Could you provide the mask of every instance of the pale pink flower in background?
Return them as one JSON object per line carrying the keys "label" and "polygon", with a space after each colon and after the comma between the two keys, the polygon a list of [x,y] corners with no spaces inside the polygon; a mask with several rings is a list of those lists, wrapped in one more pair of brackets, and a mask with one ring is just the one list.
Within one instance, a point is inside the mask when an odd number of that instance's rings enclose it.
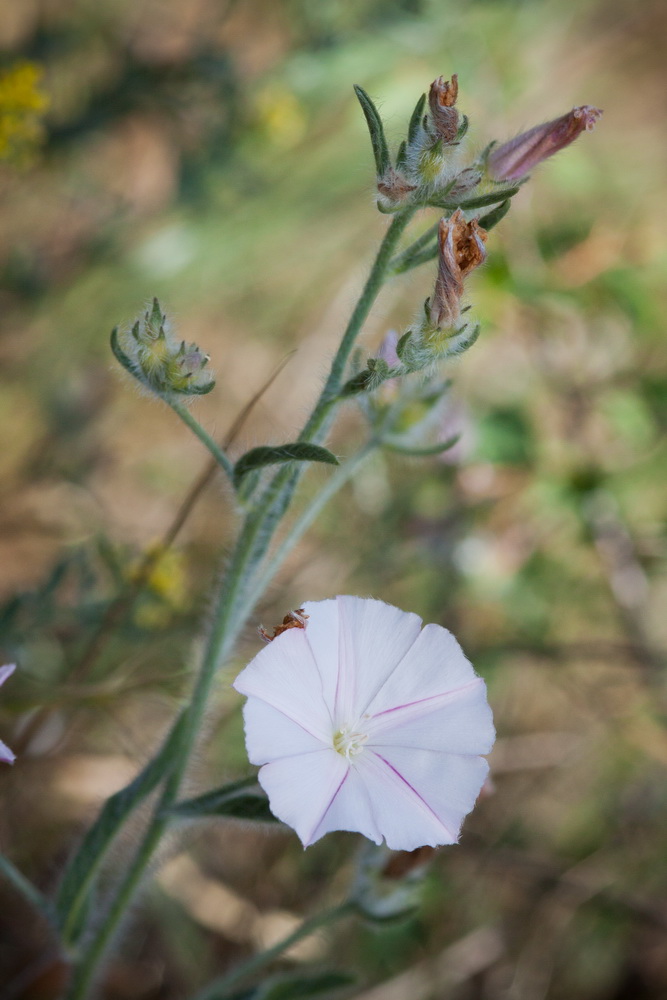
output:
{"label": "pale pink flower in background", "polygon": [[249,698],[244,709],[247,750],[252,763],[262,766],[258,776],[276,816],[295,830],[306,847],[331,830],[357,831],[379,844],[384,839],[390,849],[405,850],[456,843],[464,817],[473,807],[489,770],[482,756],[490,751],[495,737],[484,681],[476,675],[455,638],[443,627],[431,623],[423,628],[421,618],[377,600],[341,596],[302,606],[304,626],[287,629],[262,650],[237,678],[234,687]]}
{"label": "pale pink flower in background", "polygon": [[[0,762],[9,763],[13,763],[15,759],[15,756],[9,748],[0,740]],[[9,665],[0,666],[0,685],[2,685],[13,673],[15,669],[14,663]]]}
{"label": "pale pink flower in background", "polygon": [[400,368],[401,362],[396,350],[399,339],[398,331],[391,329],[386,333],[374,357],[384,360],[390,368]]}

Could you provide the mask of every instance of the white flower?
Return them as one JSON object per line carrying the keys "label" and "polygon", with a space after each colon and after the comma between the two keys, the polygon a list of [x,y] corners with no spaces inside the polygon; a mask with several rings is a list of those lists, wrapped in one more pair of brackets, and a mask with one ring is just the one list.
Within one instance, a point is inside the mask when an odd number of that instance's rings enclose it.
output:
{"label": "white flower", "polygon": [[258,776],[276,816],[295,830],[306,847],[333,830],[357,831],[379,844],[384,838],[391,849],[402,850],[456,843],[464,816],[472,809],[488,771],[488,764],[480,755],[490,752],[494,738],[491,710],[487,704],[484,681],[477,676],[452,634],[434,623],[421,628],[421,618],[376,600],[342,596],[304,605],[305,627],[288,628],[261,651],[237,678],[234,687],[249,698],[244,709],[247,750],[252,763],[262,766]]}
{"label": "white flower", "polygon": [[[0,740],[0,762],[13,763],[15,759],[15,756],[9,748]],[[15,664],[9,664],[11,665],[0,666],[0,686],[11,676],[15,669]]]}

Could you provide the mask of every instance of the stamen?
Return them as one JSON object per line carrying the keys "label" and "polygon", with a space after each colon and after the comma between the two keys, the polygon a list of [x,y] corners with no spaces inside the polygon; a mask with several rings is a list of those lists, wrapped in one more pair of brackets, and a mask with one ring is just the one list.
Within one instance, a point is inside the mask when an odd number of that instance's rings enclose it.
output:
{"label": "stamen", "polygon": [[368,738],[367,733],[351,732],[349,727],[343,727],[334,734],[333,741],[333,748],[348,760],[356,756],[361,753]]}

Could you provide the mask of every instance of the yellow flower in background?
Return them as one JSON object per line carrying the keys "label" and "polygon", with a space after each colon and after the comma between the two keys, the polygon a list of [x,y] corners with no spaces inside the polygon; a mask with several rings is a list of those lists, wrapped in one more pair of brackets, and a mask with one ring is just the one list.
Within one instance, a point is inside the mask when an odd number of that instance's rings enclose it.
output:
{"label": "yellow flower in background", "polygon": [[182,610],[186,602],[187,590],[186,565],[183,553],[169,549],[163,549],[160,543],[148,548],[146,554],[151,560],[151,565],[148,575],[144,577],[144,563],[143,559],[130,570],[130,580],[144,579],[144,593],[134,612],[135,623],[144,628],[160,628],[169,624],[175,612]]}
{"label": "yellow flower in background", "polygon": [[306,128],[306,118],[303,110],[296,96],[290,91],[280,86],[272,85],[259,93],[256,104],[257,121],[273,146],[288,149],[294,146],[303,138]]}
{"label": "yellow flower in background", "polygon": [[49,105],[49,97],[39,88],[44,72],[38,64],[27,62],[21,62],[0,73],[0,159],[21,166],[28,165],[33,156],[36,148],[43,140],[44,134],[42,119]]}

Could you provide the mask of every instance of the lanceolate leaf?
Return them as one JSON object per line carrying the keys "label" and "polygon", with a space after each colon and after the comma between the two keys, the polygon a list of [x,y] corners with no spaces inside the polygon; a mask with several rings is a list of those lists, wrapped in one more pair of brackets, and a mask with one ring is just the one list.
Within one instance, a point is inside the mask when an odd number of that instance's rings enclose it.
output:
{"label": "lanceolate leaf", "polygon": [[136,377],[136,368],[132,361],[125,353],[120,346],[118,335],[118,328],[115,326],[110,335],[110,345],[114,355],[124,369]]}
{"label": "lanceolate leaf", "polygon": [[416,137],[418,132],[426,99],[426,94],[422,94],[418,101],[411,117],[408,129],[408,145],[412,144]]}
{"label": "lanceolate leaf", "polygon": [[110,797],[106,802],[97,820],[87,833],[65,872],[56,901],[56,913],[63,932],[64,943],[72,943],[80,926],[80,915],[86,904],[93,881],[111,843],[132,811],[153,791],[167,774],[175,760],[175,749],[180,739],[187,717],[185,711],[157,756],[147,766],[127,787]]}
{"label": "lanceolate leaf", "polygon": [[479,219],[479,224],[484,230],[488,231],[495,227],[505,216],[511,207],[511,199],[507,199],[489,213]]}
{"label": "lanceolate leaf", "polygon": [[354,85],[355,92],[364,113],[370,134],[378,177],[384,176],[387,172],[390,165],[390,160],[388,148],[384,133],[383,125],[379,114],[373,102],[367,93],[359,85]]}
{"label": "lanceolate leaf", "polygon": [[432,245],[426,249],[415,253],[409,256],[403,256],[393,265],[392,270],[394,274],[400,274],[417,267],[435,258],[438,254],[438,244],[435,240]]}
{"label": "lanceolate leaf", "polygon": [[463,331],[452,339],[448,350],[446,356],[451,357],[459,356],[472,347],[479,337],[481,326],[477,324],[467,332]]}
{"label": "lanceolate leaf", "polygon": [[348,973],[336,971],[322,971],[313,973],[304,972],[274,977],[253,988],[229,995],[225,992],[207,994],[207,1000],[306,1000],[311,997],[327,996],[345,987],[351,986],[355,981],[355,977]]}
{"label": "lanceolate leaf", "polygon": [[326,448],[306,442],[296,442],[278,446],[261,446],[253,449],[244,454],[236,463],[234,470],[234,477],[237,485],[244,475],[251,471],[265,466],[285,463],[291,461],[302,461],[319,462],[334,465],[339,465],[337,458]]}
{"label": "lanceolate leaf", "polygon": [[262,984],[253,995],[253,1000],[304,1000],[333,992],[354,983],[354,977],[347,973],[335,971],[325,971],[317,973],[301,973],[283,977],[271,983]]}
{"label": "lanceolate leaf", "polygon": [[460,208],[464,210],[486,207],[511,198],[520,190],[519,186],[506,188],[485,194],[454,202],[444,201],[441,202],[437,201],[430,202],[434,207],[438,207],[449,210]]}
{"label": "lanceolate leaf", "polygon": [[399,171],[404,168],[406,164],[406,154],[407,146],[404,140],[400,145],[398,151],[396,159],[396,166]]}
{"label": "lanceolate leaf", "polygon": [[423,447],[412,447],[387,440],[382,441],[383,447],[398,453],[416,457],[422,457],[440,454],[448,450],[458,442],[460,435],[455,435],[445,441],[431,446]]}
{"label": "lanceolate leaf", "polygon": [[226,817],[261,822],[275,823],[279,822],[269,809],[268,800],[259,788],[255,776],[233,782],[198,797],[183,801],[169,810],[172,816],[184,819],[193,819],[209,817]]}

